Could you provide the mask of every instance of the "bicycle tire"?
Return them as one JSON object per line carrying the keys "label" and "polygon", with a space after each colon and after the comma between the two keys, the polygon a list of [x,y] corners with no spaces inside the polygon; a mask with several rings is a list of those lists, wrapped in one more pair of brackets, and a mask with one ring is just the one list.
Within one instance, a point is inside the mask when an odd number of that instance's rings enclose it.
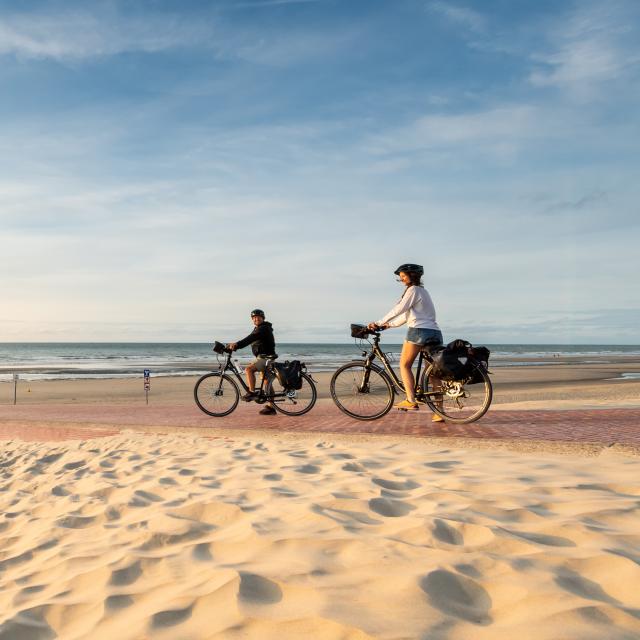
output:
{"label": "bicycle tire", "polygon": [[[215,417],[223,417],[233,412],[239,403],[240,393],[237,383],[229,376],[218,372],[206,374],[199,378],[194,387],[194,398],[197,405],[205,414]],[[231,404],[227,406],[222,410],[213,410],[216,406],[221,407],[223,401],[216,401],[216,398],[224,398],[225,391],[231,400]],[[225,383],[229,383],[228,389],[222,389]],[[216,378],[222,380],[217,383],[215,381]],[[221,391],[221,395],[216,394]]]}
{"label": "bicycle tire", "polygon": [[[367,390],[362,390],[363,375],[367,368],[365,361],[353,361],[342,366],[334,374],[330,382],[330,392],[333,400],[337,407],[344,413],[355,419],[367,421],[381,418],[389,412],[393,405],[395,393],[393,385],[384,371],[376,365],[369,365],[369,384]],[[375,390],[373,395],[371,392],[371,379],[373,375],[375,382]],[[367,406],[376,410],[368,413],[363,410]]]}
{"label": "bicycle tire", "polygon": [[[315,384],[310,376],[305,373],[301,374],[303,382],[300,390],[293,390],[286,392],[284,388],[277,390],[273,388],[280,385],[279,380],[274,375],[269,381],[266,391],[268,400],[278,412],[288,416],[300,416],[305,414],[312,409],[316,402],[317,398],[317,390]],[[303,402],[307,395],[309,396],[306,404],[297,410],[291,410],[291,407]],[[283,393],[296,394],[284,397],[274,398],[274,394],[279,395]]]}
{"label": "bicycle tire", "polygon": [[[476,421],[486,414],[492,402],[493,391],[490,379],[484,368],[475,366],[475,374],[480,376],[484,382],[470,385],[459,381],[441,381],[444,391],[442,401],[432,399],[427,394],[425,397],[426,403],[432,411],[442,417],[447,422],[462,424],[470,423]],[[433,387],[430,383],[429,376],[434,367],[431,365],[424,371],[420,385],[426,393],[433,391]]]}

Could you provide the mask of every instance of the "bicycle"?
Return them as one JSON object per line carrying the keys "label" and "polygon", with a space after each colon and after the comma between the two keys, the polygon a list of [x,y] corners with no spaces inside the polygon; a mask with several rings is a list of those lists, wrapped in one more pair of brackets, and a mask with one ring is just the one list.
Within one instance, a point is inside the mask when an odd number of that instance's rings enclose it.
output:
{"label": "bicycle", "polygon": [[[247,394],[249,390],[237,366],[232,360],[232,351],[216,340],[212,350],[217,354],[219,369],[200,377],[194,386],[194,398],[197,405],[204,413],[216,417],[222,417],[231,413],[237,408],[240,398],[240,385]],[[300,416],[311,410],[317,400],[317,391],[312,377],[303,371],[302,375],[302,387],[298,390],[289,388],[282,384],[274,368],[274,362],[277,356],[269,357],[256,397],[251,400],[259,404],[271,403],[278,412],[290,416]],[[220,356],[225,356],[224,362],[220,362]],[[235,379],[228,372],[235,374]]]}
{"label": "bicycle", "polygon": [[[343,413],[360,420],[375,420],[387,414],[393,405],[396,388],[401,394],[405,391],[403,383],[392,367],[387,356],[379,346],[381,328],[373,331],[362,325],[352,325],[352,337],[368,342],[372,349],[362,351],[363,360],[352,361],[339,368],[332,377],[330,384],[331,397]],[[485,368],[479,363],[469,361],[468,374],[463,380],[438,379],[434,374],[435,368],[431,355],[434,348],[442,345],[430,344],[422,348],[419,354],[415,388],[415,396],[418,402],[424,403],[435,413],[447,421],[455,423],[468,423],[478,420],[486,413],[491,403],[493,394],[492,385]],[[382,361],[383,367],[373,363],[377,356]]]}

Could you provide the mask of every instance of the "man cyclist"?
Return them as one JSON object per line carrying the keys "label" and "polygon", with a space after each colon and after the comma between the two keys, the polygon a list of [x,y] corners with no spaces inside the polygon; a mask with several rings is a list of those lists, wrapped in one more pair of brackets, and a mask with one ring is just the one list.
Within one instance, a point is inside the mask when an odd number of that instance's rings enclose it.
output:
{"label": "man cyclist", "polygon": [[[229,343],[228,347],[233,351],[240,349],[250,345],[255,358],[245,369],[249,391],[242,397],[246,401],[250,401],[256,398],[258,394],[255,390],[256,380],[256,372],[260,372],[264,377],[267,361],[276,357],[275,346],[272,324],[265,320],[265,312],[260,309],[253,309],[251,313],[251,318],[254,325],[253,331],[246,337],[236,342]],[[266,403],[259,413],[263,415],[273,415],[277,412],[271,403]]]}

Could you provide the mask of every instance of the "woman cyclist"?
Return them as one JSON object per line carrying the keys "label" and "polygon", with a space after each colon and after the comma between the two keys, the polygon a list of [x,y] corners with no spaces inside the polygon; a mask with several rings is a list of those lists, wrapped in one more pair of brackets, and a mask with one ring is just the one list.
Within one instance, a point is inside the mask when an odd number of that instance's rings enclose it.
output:
{"label": "woman cyclist", "polygon": [[[407,263],[398,267],[394,272],[406,288],[399,302],[381,319],[368,325],[369,329],[397,327],[407,323],[408,329],[401,353],[400,364],[401,375],[406,395],[406,399],[396,404],[396,408],[406,410],[418,410],[419,407],[415,397],[415,380],[412,370],[412,366],[421,348],[427,344],[442,344],[443,340],[442,334],[436,320],[435,308],[429,294],[422,284],[424,269],[421,265]],[[432,421],[442,421],[441,417],[433,414]]]}

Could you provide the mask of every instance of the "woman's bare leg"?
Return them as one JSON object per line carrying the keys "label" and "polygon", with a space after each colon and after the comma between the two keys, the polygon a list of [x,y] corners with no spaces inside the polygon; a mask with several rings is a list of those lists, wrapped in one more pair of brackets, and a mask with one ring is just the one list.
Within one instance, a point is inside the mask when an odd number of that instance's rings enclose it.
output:
{"label": "woman's bare leg", "polygon": [[407,401],[415,404],[415,379],[412,370],[412,366],[421,348],[420,346],[406,341],[403,344],[400,361],[400,367],[401,377],[404,385]]}

